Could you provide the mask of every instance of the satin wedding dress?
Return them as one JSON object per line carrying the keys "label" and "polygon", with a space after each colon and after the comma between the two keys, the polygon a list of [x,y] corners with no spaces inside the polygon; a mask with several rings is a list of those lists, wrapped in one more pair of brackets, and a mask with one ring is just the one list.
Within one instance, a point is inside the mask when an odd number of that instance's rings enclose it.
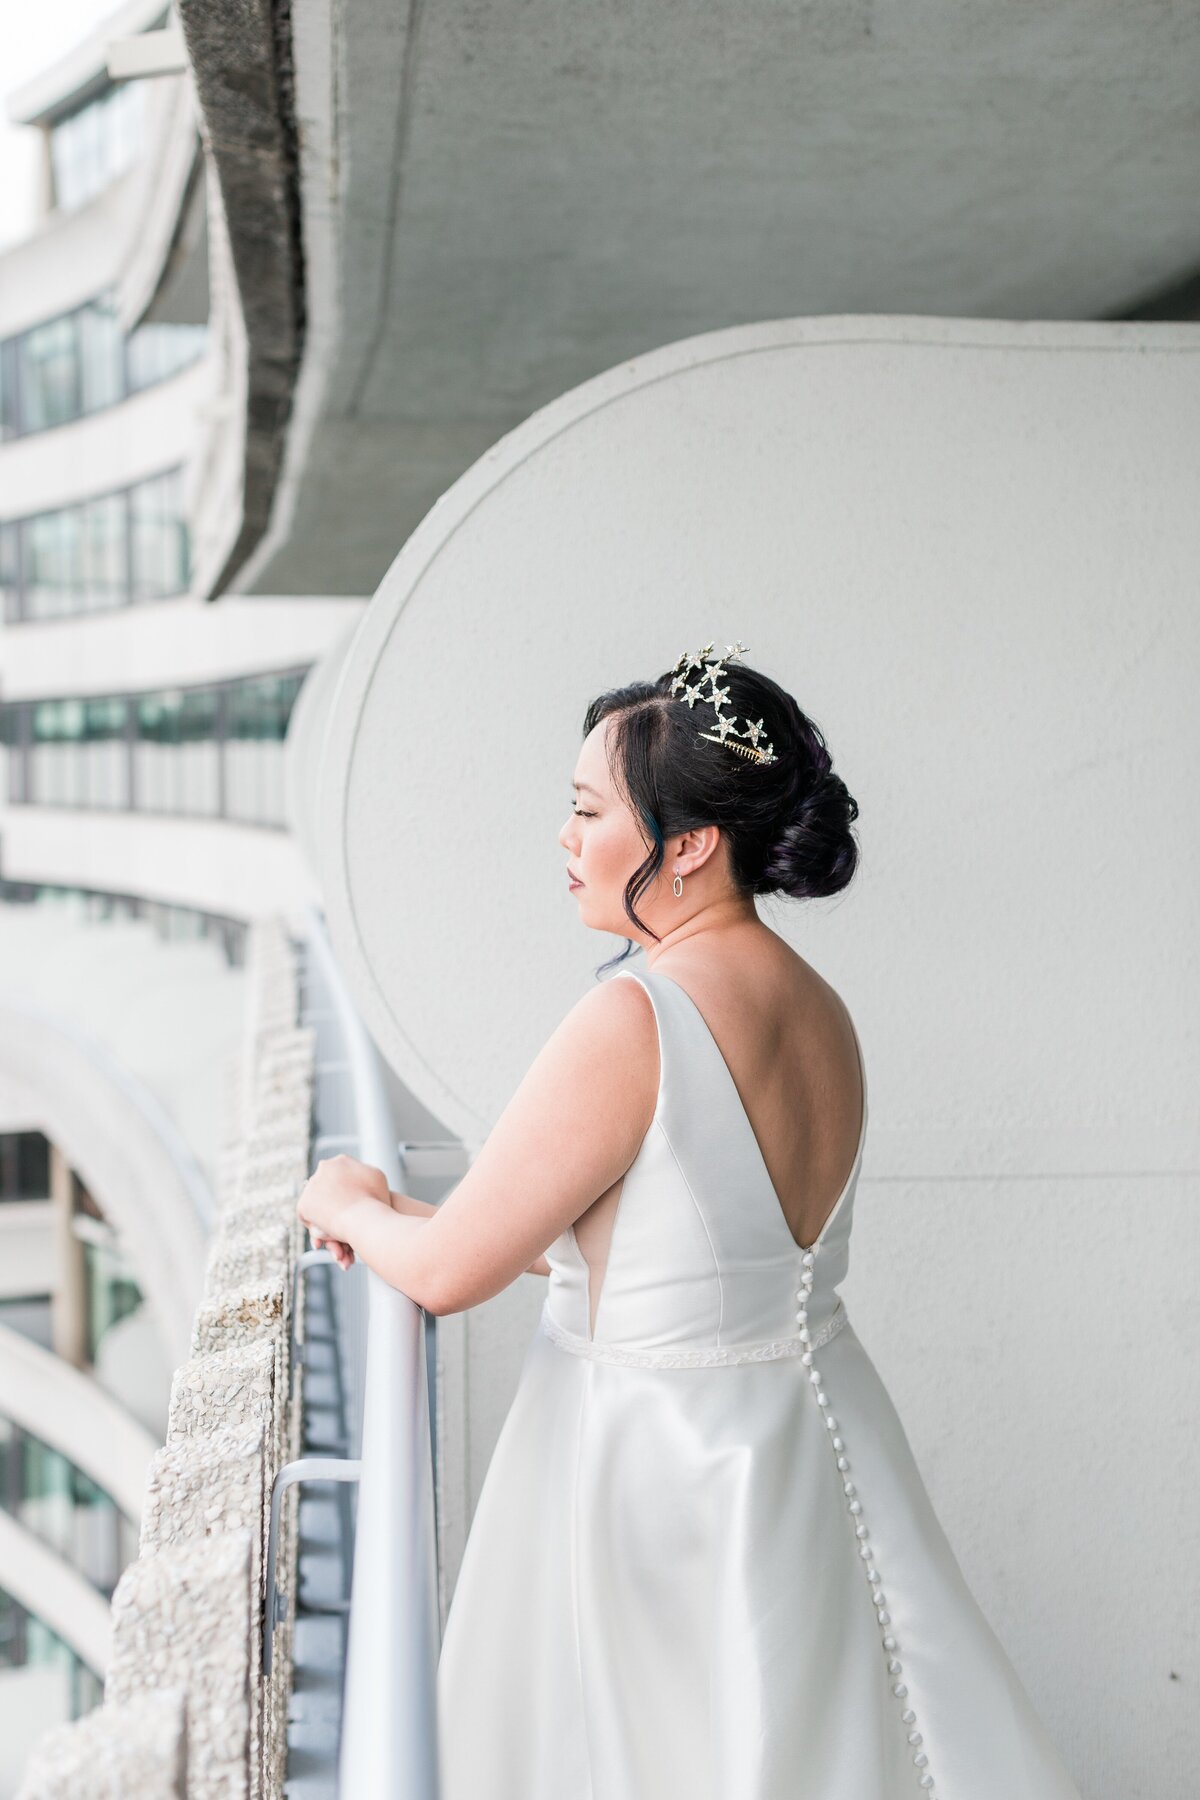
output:
{"label": "satin wedding dress", "polygon": [[479,1496],[446,1623],[437,1677],[442,1800],[1080,1800],[1079,1792],[966,1581],[935,1515],[898,1415],[837,1294],[847,1272],[852,1210],[866,1132],[866,1101],[854,1167],[815,1244],[806,1252],[793,1239],[727,1065],[695,1002],[666,974],[623,970],[649,991],[660,1036],[660,1087],[654,1120],[621,1189],[592,1332],[588,1266],[570,1228],[552,1244],[547,1299]]}

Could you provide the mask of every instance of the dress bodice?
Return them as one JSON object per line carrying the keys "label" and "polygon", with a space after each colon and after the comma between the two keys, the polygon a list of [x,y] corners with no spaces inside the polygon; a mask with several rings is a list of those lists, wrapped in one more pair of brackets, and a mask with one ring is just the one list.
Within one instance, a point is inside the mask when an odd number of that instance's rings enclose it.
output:
{"label": "dress bodice", "polygon": [[[801,1352],[835,1330],[843,1317],[837,1290],[847,1272],[852,1210],[867,1129],[866,1077],[860,1041],[854,1032],[863,1083],[862,1125],[851,1173],[808,1254],[793,1238],[730,1070],[701,1012],[684,988],[662,972],[623,970],[619,974],[640,981],[650,995],[660,1039],[659,1091],[651,1125],[621,1187],[593,1333],[590,1329],[589,1267],[571,1226],[545,1251],[551,1269],[542,1326],[567,1346],[616,1361],[722,1362]],[[797,1299],[806,1270],[811,1270],[805,1341],[797,1327]]]}

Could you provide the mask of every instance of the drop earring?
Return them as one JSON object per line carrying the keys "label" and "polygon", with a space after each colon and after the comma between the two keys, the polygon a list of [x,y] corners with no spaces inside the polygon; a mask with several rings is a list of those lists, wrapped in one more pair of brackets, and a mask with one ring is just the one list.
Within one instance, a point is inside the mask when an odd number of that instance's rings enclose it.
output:
{"label": "drop earring", "polygon": [[676,897],[682,897],[683,891],[683,885],[682,878],[678,872],[675,873],[673,884],[673,891]]}

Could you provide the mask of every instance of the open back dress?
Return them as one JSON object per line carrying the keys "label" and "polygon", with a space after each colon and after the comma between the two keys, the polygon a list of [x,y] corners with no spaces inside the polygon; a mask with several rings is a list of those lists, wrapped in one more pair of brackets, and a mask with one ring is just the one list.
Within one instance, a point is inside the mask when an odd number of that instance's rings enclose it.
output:
{"label": "open back dress", "polygon": [[623,970],[649,991],[660,1037],[660,1082],[654,1118],[621,1189],[592,1330],[588,1266],[571,1227],[545,1251],[551,1269],[545,1303],[480,1493],[446,1620],[437,1679],[441,1800],[1081,1800],[1078,1790],[968,1585],[934,1512],[898,1414],[837,1293],[847,1273],[852,1210],[867,1128],[865,1068],[860,1139],[849,1179],[810,1249],[795,1242],[726,1062],[694,1001],[665,973]]}

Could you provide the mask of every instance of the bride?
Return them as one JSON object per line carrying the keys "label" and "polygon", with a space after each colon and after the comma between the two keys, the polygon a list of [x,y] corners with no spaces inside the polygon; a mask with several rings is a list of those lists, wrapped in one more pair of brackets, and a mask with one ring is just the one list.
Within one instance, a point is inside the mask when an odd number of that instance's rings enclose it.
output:
{"label": "bride", "polygon": [[840,1299],[868,1117],[865,1064],[855,1023],[834,987],[757,915],[758,896],[825,897],[846,889],[857,869],[856,806],[814,721],[735,644],[718,657],[709,643],[657,678],[605,692],[588,707],[561,844],[581,923],[628,942],[548,1038],[464,1178],[437,1208],[389,1191],[384,1174],[345,1156],[322,1162],[299,1198],[299,1217],[345,1267],[357,1256],[437,1316],[480,1305],[526,1272],[548,1277],[545,1301],[476,1508],[446,1623],[437,1679],[442,1800],[1079,1800],[1078,1792],[965,1579],[929,1500],[899,1416]]}

